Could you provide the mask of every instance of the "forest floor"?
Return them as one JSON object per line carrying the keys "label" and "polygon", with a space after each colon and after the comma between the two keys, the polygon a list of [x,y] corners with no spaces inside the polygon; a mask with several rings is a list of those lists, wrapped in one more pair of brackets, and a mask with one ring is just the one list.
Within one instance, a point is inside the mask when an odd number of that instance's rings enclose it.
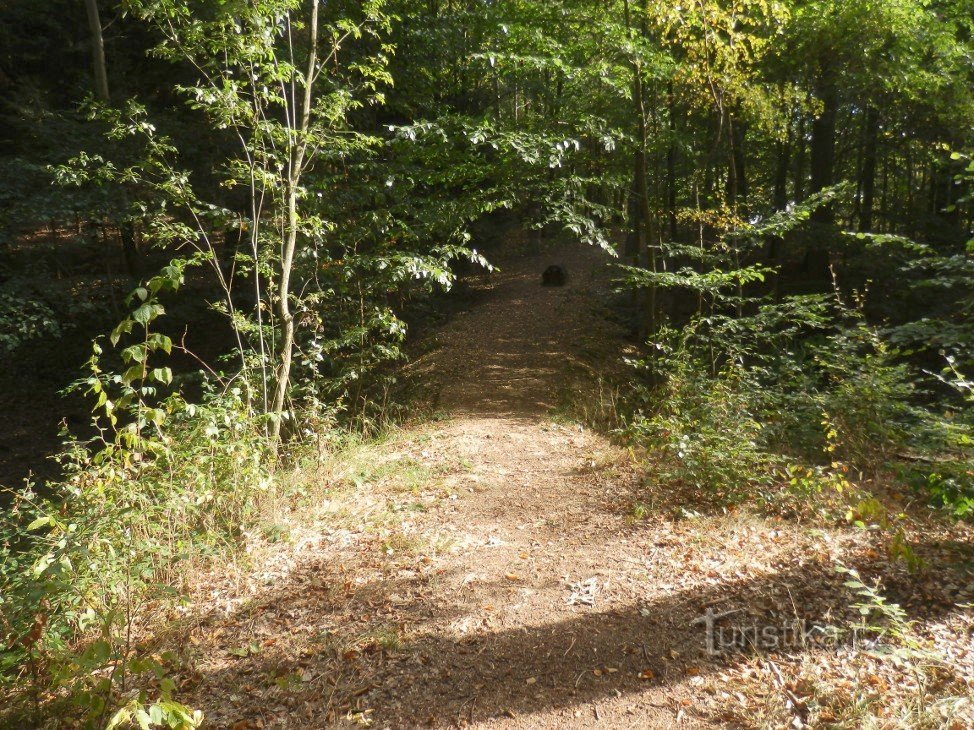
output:
{"label": "forest floor", "polygon": [[[422,353],[409,367],[411,377],[438,384],[433,417],[327,458],[306,478],[305,497],[280,504],[269,528],[252,537],[249,558],[221,574],[198,576],[193,602],[160,643],[179,654],[180,699],[204,711],[208,727],[234,728],[354,726],[407,727],[613,728],[858,726],[870,717],[893,724],[903,717],[959,729],[974,680],[972,532],[916,514],[903,523],[922,567],[912,570],[890,557],[884,533],[749,508],[715,505],[686,487],[657,482],[649,459],[585,424],[611,404],[611,389],[600,388],[598,375],[615,369],[628,346],[623,331],[606,316],[611,271],[603,253],[577,246],[499,262],[500,272],[472,278],[468,307],[423,336]],[[858,615],[839,565],[854,567],[904,607],[922,652],[882,656],[849,641],[780,633],[778,647],[708,648],[705,616],[710,610],[725,642],[754,626],[788,629],[800,621],[839,627]],[[564,288],[541,288],[540,271],[555,261],[568,267],[569,281]]]}

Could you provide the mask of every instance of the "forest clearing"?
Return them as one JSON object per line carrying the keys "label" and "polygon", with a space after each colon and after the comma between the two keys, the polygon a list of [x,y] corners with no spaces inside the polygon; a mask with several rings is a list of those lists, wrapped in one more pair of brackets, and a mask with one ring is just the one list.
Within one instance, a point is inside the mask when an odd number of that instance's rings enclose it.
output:
{"label": "forest clearing", "polygon": [[0,13],[0,728],[161,728],[943,728],[974,728],[974,5],[967,0],[699,0],[679,5],[651,0],[368,0],[49,0],[8,0]]}

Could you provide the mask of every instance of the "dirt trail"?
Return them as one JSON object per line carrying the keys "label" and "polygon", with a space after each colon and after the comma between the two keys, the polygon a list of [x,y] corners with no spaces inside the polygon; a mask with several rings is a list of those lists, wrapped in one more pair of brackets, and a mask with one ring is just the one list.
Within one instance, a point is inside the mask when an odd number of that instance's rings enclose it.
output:
{"label": "dirt trail", "polygon": [[[211,590],[212,612],[191,632],[184,646],[183,699],[205,711],[209,727],[350,727],[657,728],[722,726],[745,702],[724,691],[721,665],[710,662],[697,618],[708,607],[747,606],[753,612],[786,603],[813,614],[836,604],[841,582],[829,560],[845,549],[842,537],[826,538],[803,527],[730,512],[681,518],[679,496],[648,482],[626,453],[599,434],[551,414],[567,394],[580,397],[600,365],[617,361],[624,345],[622,333],[602,316],[610,275],[602,253],[576,246],[545,255],[501,262],[502,271],[474,282],[474,304],[431,335],[431,348],[413,366],[418,377],[439,382],[441,420],[404,430],[385,443],[350,455],[337,471],[343,485],[327,490],[313,514],[301,509],[281,517],[290,539],[261,548],[250,571]],[[552,261],[566,264],[571,279],[564,289],[541,288],[540,273]],[[758,701],[780,694],[771,684]],[[651,517],[634,520],[634,504]]]}
{"label": "dirt trail", "polygon": [[[265,574],[250,579],[254,600],[230,599],[224,616],[212,616],[191,643],[212,649],[211,659],[198,664],[196,699],[214,727],[311,727],[372,721],[376,727],[483,725],[493,727],[671,727],[684,716],[685,675],[668,666],[683,655],[684,630],[661,640],[655,634],[674,619],[637,610],[647,570],[625,513],[637,481],[625,454],[595,432],[553,420],[550,414],[600,363],[617,360],[624,344],[621,331],[602,316],[611,273],[604,253],[578,246],[533,257],[500,261],[501,271],[474,280],[474,305],[433,334],[432,351],[413,365],[416,377],[438,380],[444,421],[410,430],[371,458],[417,466],[434,477],[407,490],[395,479],[368,485],[371,493],[357,495],[349,526],[337,530],[328,513],[308,528],[296,547],[271,558]],[[570,279],[564,288],[541,288],[540,272],[553,261],[566,266]]]}
{"label": "dirt trail", "polygon": [[[497,272],[475,278],[470,284],[475,304],[433,335],[434,352],[412,364],[418,375],[441,383],[440,406],[455,416],[477,418],[501,416],[536,420],[557,407],[577,379],[593,367],[609,365],[618,357],[623,344],[621,329],[604,318],[612,274],[611,259],[601,251],[576,244],[531,257],[500,258]],[[552,262],[564,267],[569,275],[565,287],[540,287],[541,273]],[[581,377],[585,388],[593,384]]]}

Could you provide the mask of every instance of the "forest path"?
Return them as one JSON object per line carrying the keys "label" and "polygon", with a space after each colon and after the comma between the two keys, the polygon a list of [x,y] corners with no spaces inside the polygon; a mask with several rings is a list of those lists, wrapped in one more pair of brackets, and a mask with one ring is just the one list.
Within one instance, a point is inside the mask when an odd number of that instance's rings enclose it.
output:
{"label": "forest path", "polygon": [[[437,382],[441,388],[438,405],[456,418],[507,417],[537,420],[579,394],[575,386],[592,389],[594,369],[617,366],[623,343],[623,330],[607,318],[612,276],[619,276],[612,267],[613,260],[600,250],[577,244],[530,256],[499,257],[497,271],[470,278],[462,284],[473,304],[424,340],[431,352],[410,364],[413,377],[424,382]],[[564,287],[541,287],[541,272],[551,264],[561,265],[567,272],[567,281]]]}
{"label": "forest path", "polygon": [[[647,498],[647,484],[628,453],[600,434],[552,413],[566,395],[581,403],[594,389],[591,373],[620,358],[623,334],[603,316],[611,273],[603,253],[578,246],[501,263],[501,272],[475,278],[472,306],[427,336],[429,348],[411,367],[422,382],[439,382],[441,419],[400,430],[379,445],[369,444],[322,470],[325,491],[312,510],[294,508],[279,517],[288,540],[259,548],[250,569],[209,590],[208,605],[218,606],[190,633],[184,699],[205,712],[210,726],[231,728],[361,726],[379,727],[658,728],[715,726],[698,704],[707,669],[702,628],[692,623],[704,607],[718,602],[717,575],[758,580],[738,586],[744,593],[762,589],[767,564],[784,556],[769,526],[759,540],[749,522],[716,516],[705,524],[679,520],[664,494],[650,495],[652,518],[634,520],[634,506]],[[565,288],[541,288],[540,273],[551,262],[566,264],[570,279]],[[733,546],[758,547],[746,559]],[[788,551],[808,551],[799,539]]]}

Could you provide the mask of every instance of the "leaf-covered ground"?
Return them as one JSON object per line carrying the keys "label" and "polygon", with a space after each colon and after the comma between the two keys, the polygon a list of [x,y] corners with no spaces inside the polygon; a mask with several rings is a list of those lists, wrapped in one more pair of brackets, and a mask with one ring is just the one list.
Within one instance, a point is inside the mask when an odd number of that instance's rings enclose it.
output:
{"label": "leaf-covered ground", "polygon": [[[932,520],[907,505],[906,535],[923,566],[913,570],[891,556],[886,532],[780,516],[765,508],[714,506],[687,488],[655,481],[651,459],[624,448],[566,414],[566,402],[595,416],[611,394],[593,375],[615,366],[627,345],[621,329],[605,317],[611,274],[601,253],[578,247],[500,262],[501,272],[474,280],[470,306],[429,335],[411,375],[438,384],[434,418],[323,462],[304,499],[281,508],[275,524],[253,538],[250,560],[233,572],[202,577],[186,614],[159,646],[175,650],[182,699],[205,712],[208,726],[234,728],[355,726],[394,727],[749,727],[970,726],[974,679],[972,531]],[[906,610],[910,637],[827,641],[812,633],[785,646],[710,653],[702,618],[709,610],[728,638],[733,627],[845,626],[858,616],[839,564],[853,569]],[[565,288],[541,288],[540,273],[552,261],[567,265],[570,279]]]}

